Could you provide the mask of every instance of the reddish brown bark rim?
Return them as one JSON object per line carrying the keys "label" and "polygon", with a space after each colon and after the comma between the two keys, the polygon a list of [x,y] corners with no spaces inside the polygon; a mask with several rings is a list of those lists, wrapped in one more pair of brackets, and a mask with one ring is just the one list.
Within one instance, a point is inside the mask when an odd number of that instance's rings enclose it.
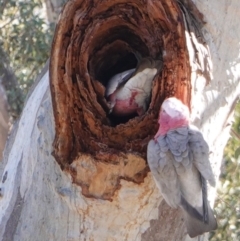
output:
{"label": "reddish brown bark rim", "polygon": [[[190,69],[189,60],[185,37],[185,28],[182,13],[177,2],[173,0],[160,1],[146,0],[118,0],[112,1],[108,0],[90,1],[76,0],[67,2],[62,12],[55,33],[52,49],[50,65],[50,81],[54,114],[56,134],[54,144],[54,156],[63,169],[70,170],[74,181],[82,186],[84,194],[104,198],[110,198],[119,186],[119,180],[122,178],[136,182],[142,182],[148,171],[146,160],[146,145],[157,130],[157,117],[161,103],[166,97],[176,96],[186,103],[190,104]],[[106,82],[112,75],[122,71],[136,66],[136,59],[133,53],[137,51],[144,57],[163,58],[163,69],[154,79],[151,102],[145,115],[131,119],[125,123],[115,125],[108,115],[104,95]],[[105,182],[113,182],[107,187],[107,191],[96,191],[96,185],[92,187],[96,181],[101,182],[108,176],[113,176]],[[104,168],[108,169],[102,177],[95,177],[97,173]],[[142,165],[137,167],[136,157]],[[87,173],[85,178],[81,177],[83,173]],[[131,169],[126,171],[126,166]]]}

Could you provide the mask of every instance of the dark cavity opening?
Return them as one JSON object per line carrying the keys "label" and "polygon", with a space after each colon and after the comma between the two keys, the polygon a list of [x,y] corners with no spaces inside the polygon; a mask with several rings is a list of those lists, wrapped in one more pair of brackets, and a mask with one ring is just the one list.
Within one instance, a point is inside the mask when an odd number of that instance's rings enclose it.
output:
{"label": "dark cavity opening", "polygon": [[[136,68],[138,61],[134,53],[130,52],[127,52],[127,50],[124,50],[119,53],[113,54],[110,55],[110,64],[106,64],[101,70],[99,74],[99,81],[106,87],[109,80],[115,75],[124,71],[134,68]],[[108,117],[112,126],[117,126],[115,125],[123,124],[127,122],[131,119],[137,116],[137,114],[132,114],[124,116],[119,116],[112,113],[111,113],[107,115],[109,116]],[[107,95],[106,97],[105,95],[106,101],[108,101]],[[115,63],[112,65],[111,67],[111,63]]]}
{"label": "dark cavity opening", "polygon": [[[126,70],[128,70],[136,67],[137,65],[137,59],[133,53],[125,52],[127,53],[124,53],[110,54],[108,61],[106,61],[104,66],[103,66],[101,70],[98,74],[97,78],[105,87],[107,86],[107,82],[109,81],[111,77]],[[110,65],[113,63],[114,63],[112,66]]]}
{"label": "dark cavity opening", "polygon": [[[139,55],[142,57],[149,56],[149,52],[147,47],[140,37],[135,34],[132,29],[125,26],[118,26],[111,29],[104,33],[95,40],[92,54],[90,56],[88,68],[93,81],[98,81],[106,88],[108,81],[115,75],[122,72],[136,67],[138,62],[137,56],[135,55]],[[115,126],[119,124],[124,123],[137,116],[137,114],[133,114],[126,116],[116,116],[113,114],[108,114],[108,110],[110,110],[106,106],[107,100],[105,94],[104,95],[97,93],[99,102],[102,106],[106,112],[112,126]],[[105,97],[106,103],[104,103],[103,99]]]}

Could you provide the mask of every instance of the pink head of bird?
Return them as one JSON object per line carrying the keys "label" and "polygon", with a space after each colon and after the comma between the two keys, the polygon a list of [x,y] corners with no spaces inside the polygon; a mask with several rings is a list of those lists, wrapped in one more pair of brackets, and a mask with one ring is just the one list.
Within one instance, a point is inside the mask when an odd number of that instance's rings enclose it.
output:
{"label": "pink head of bird", "polygon": [[154,138],[156,139],[159,135],[164,135],[170,130],[176,129],[181,127],[188,126],[189,122],[189,117],[190,115],[188,107],[181,102],[181,101],[174,97],[171,97],[163,101],[159,114],[159,118],[158,120],[159,126],[160,124],[159,129]]}

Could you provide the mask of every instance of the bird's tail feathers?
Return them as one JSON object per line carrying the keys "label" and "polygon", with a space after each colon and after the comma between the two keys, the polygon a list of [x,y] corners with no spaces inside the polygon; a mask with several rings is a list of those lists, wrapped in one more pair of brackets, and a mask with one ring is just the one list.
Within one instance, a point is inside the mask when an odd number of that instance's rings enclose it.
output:
{"label": "bird's tail feathers", "polygon": [[199,176],[201,176],[202,188],[203,208],[203,221],[206,223],[208,223],[209,217],[209,204],[207,198],[207,186],[205,178],[201,175]]}
{"label": "bird's tail feathers", "polygon": [[207,203],[207,207],[208,211],[207,210],[208,216],[208,220],[204,220],[206,219],[194,208],[190,205],[190,207],[188,204],[187,208],[182,205],[181,206],[184,212],[184,218],[187,230],[188,233],[191,238],[195,237],[209,231],[217,229],[217,222],[209,203]]}
{"label": "bird's tail feathers", "polygon": [[194,217],[194,218],[200,220],[198,221],[203,221],[203,215],[189,203],[187,201],[182,195],[181,197],[181,203],[180,207],[182,208],[184,212],[188,213],[189,216]]}

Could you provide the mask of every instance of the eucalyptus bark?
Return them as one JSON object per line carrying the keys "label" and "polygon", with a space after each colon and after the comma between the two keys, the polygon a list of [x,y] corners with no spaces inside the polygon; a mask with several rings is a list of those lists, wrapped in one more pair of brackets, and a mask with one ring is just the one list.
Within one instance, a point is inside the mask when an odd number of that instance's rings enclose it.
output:
{"label": "eucalyptus bark", "polygon": [[[180,241],[189,240],[180,211],[168,207],[155,185],[146,163],[146,144],[157,128],[157,116],[159,108],[164,98],[175,95],[190,106],[192,122],[201,129],[210,147],[210,159],[218,178],[219,174],[223,150],[229,136],[230,122],[236,100],[240,92],[239,73],[239,49],[240,27],[236,19],[240,4],[238,0],[228,1],[213,0],[209,2],[196,0],[194,6],[192,1],[123,1],[89,1],[72,0],[67,3],[61,15],[55,34],[49,70],[45,71],[27,101],[20,119],[12,134],[5,151],[5,167],[1,178],[0,221],[0,240],[42,240],[169,240]],[[144,117],[136,117],[124,123],[115,125],[113,119],[108,118],[104,96],[106,73],[134,64],[135,60],[131,54],[135,50],[145,56],[163,56],[164,66],[162,72],[154,80],[151,103]],[[214,200],[215,190],[210,190],[210,200]],[[199,239],[207,241],[207,233]],[[125,66],[126,58],[131,60]]]}
{"label": "eucalyptus bark", "polygon": [[56,23],[60,13],[63,5],[68,1],[66,0],[44,0],[46,8],[46,12],[47,18],[50,23],[54,23],[54,24]]}

